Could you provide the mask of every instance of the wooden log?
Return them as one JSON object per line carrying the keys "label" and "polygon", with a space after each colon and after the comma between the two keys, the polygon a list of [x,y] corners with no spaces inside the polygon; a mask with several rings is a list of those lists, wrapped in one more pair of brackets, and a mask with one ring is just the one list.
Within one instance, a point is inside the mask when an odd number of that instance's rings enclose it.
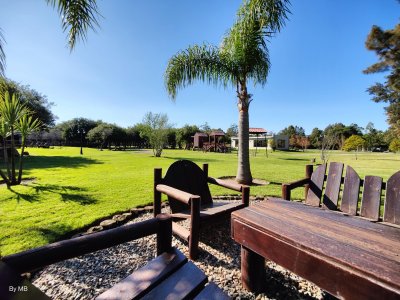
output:
{"label": "wooden log", "polygon": [[208,183],[214,184],[217,185],[233,190],[240,192],[242,191],[242,185],[233,182],[229,182],[224,180],[211,177],[208,177]]}
{"label": "wooden log", "polygon": [[[306,165],[305,172],[305,178],[309,179],[310,181],[313,171],[313,165]],[[309,188],[309,183],[308,183],[304,185],[305,189],[305,193],[304,197],[306,197],[303,199],[306,199],[308,194]]]}
{"label": "wooden log", "polygon": [[[117,228],[108,230],[54,243],[8,256],[3,257],[2,261],[18,272],[21,273],[30,272],[42,267],[67,259],[75,257],[96,251],[153,234],[156,234],[159,230],[160,218],[164,218],[162,214],[156,218],[137,223],[121,226]],[[171,220],[165,221],[163,222],[171,222]]]}
{"label": "wooden log", "polygon": [[206,162],[204,165],[203,163],[203,170],[205,178],[208,178],[208,172],[209,166]]}
{"label": "wooden log", "polygon": [[198,196],[194,196],[190,199],[191,209],[190,231],[189,244],[189,257],[192,259],[196,259],[198,254],[198,249],[200,230],[200,214],[201,198]]}
{"label": "wooden log", "polygon": [[241,246],[241,277],[243,286],[250,291],[256,293],[261,293],[265,285],[266,280],[265,263],[265,259],[261,256],[249,249],[244,246]]}
{"label": "wooden log", "polygon": [[248,186],[242,186],[242,202],[246,207],[249,206],[250,189],[250,187]]}
{"label": "wooden log", "polygon": [[153,207],[153,211],[154,217],[161,213],[161,191],[160,193],[157,189],[157,185],[161,184],[162,180],[162,169],[160,168],[155,168],[154,171],[154,186],[153,190],[154,198]]}
{"label": "wooden log", "polygon": [[168,215],[163,214],[159,214],[157,218],[158,218],[159,222],[158,221],[157,240],[157,255],[161,255],[162,253],[171,251],[172,247],[172,217]]}
{"label": "wooden log", "polygon": [[168,196],[173,198],[186,204],[189,204],[191,197],[195,196],[191,194],[172,187],[167,185],[161,184],[160,184],[156,186],[156,190],[159,192],[166,194]]}

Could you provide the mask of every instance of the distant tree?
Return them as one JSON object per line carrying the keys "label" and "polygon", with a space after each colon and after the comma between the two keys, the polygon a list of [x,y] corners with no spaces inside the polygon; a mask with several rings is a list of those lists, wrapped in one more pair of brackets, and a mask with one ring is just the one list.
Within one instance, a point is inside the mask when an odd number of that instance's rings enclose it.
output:
{"label": "distant tree", "polygon": [[313,129],[309,137],[310,143],[310,144],[313,148],[320,149],[321,145],[321,139],[323,132],[323,131],[317,128],[313,128]]}
{"label": "distant tree", "polygon": [[195,125],[192,125],[186,124],[181,128],[177,129],[176,138],[177,143],[179,148],[185,147],[185,149],[189,149],[190,144],[192,141],[192,136],[196,133],[200,131],[199,127]]}
{"label": "distant tree", "polygon": [[86,135],[86,139],[93,143],[97,146],[102,150],[107,144],[108,143],[113,131],[112,125],[104,123],[102,123],[93,128],[88,131]]}
{"label": "distant tree", "polygon": [[365,145],[365,141],[361,136],[357,135],[352,135],[352,136],[345,140],[345,142],[343,146],[343,150],[346,151],[358,150],[362,149]]}
{"label": "distant tree", "polygon": [[289,126],[285,128],[278,133],[280,135],[287,135],[289,138],[289,147],[293,149],[300,149],[301,147],[298,143],[301,137],[305,137],[305,131],[303,127],[296,126],[292,125],[289,125]]}
{"label": "distant tree", "polygon": [[249,107],[253,97],[248,91],[249,83],[265,85],[270,68],[270,64],[267,41],[282,28],[289,12],[289,0],[245,0],[239,10],[235,22],[225,35],[219,47],[205,44],[191,46],[173,56],[169,61],[165,75],[165,81],[168,93],[174,100],[179,89],[191,84],[197,80],[216,85],[220,84],[225,87],[230,86],[235,87],[237,99],[236,103],[239,114],[239,139],[238,166],[236,180],[240,183],[249,184],[253,182],[250,168],[249,145]]}
{"label": "distant tree", "polygon": [[362,135],[362,128],[360,127],[356,124],[351,124],[347,126],[342,123],[335,123],[327,126],[324,131],[324,136],[329,136],[333,138],[330,140],[336,140],[336,142],[334,146],[334,149],[342,149],[345,140],[351,136],[352,135]]}
{"label": "distant tree", "polygon": [[388,144],[385,140],[385,136],[384,132],[379,130],[375,129],[373,122],[369,122],[366,127],[365,130],[363,137],[365,140],[365,145],[368,151],[369,150],[374,150],[378,149],[383,150],[388,149]]}
{"label": "distant tree", "polygon": [[274,151],[276,150],[276,145],[275,138],[274,140],[273,138],[269,140],[268,143],[270,148]]}
{"label": "distant tree", "polygon": [[168,130],[167,139],[167,144],[169,148],[174,149],[176,148],[177,142],[177,129],[173,128],[171,128]]}
{"label": "distant tree", "polygon": [[334,149],[338,142],[338,136],[335,134],[330,133],[329,135],[323,134],[321,138],[320,158],[322,162],[323,163],[327,163],[329,159],[331,151],[332,150]]}
{"label": "distant tree", "polygon": [[14,81],[4,78],[0,78],[0,93],[4,94],[7,90],[9,94],[16,95],[21,103],[26,105],[26,106],[33,114],[32,116],[36,119],[40,120],[41,124],[44,129],[52,127],[54,125],[56,117],[52,112],[51,109],[54,104],[51,102],[49,102],[46,96],[41,94],[27,85],[22,85]]}
{"label": "distant tree", "polygon": [[73,146],[77,146],[82,144],[83,142],[86,146],[86,136],[89,131],[98,125],[102,121],[94,121],[89,119],[83,118],[76,118],[61,123],[56,126],[63,132],[63,137],[67,145]]}
{"label": "distant tree", "polygon": [[127,136],[127,140],[129,141],[130,145],[139,148],[145,148],[147,144],[148,146],[148,141],[147,137],[142,137],[140,133],[143,131],[143,124],[139,123],[140,124],[137,124],[132,127],[128,127],[126,130]]}
{"label": "distant tree", "polygon": [[230,139],[233,136],[238,136],[238,128],[237,124],[233,124],[226,130],[226,134]]}
{"label": "distant tree", "polygon": [[145,136],[148,137],[149,142],[152,148],[155,157],[160,157],[164,148],[168,141],[168,134],[169,130],[172,126],[168,122],[168,116],[165,114],[153,114],[152,112],[148,112],[144,117],[143,121],[143,125],[141,130],[141,136]]}
{"label": "distant tree", "polygon": [[400,152],[400,139],[398,138],[394,139],[393,139],[389,146],[389,150],[396,153],[396,152]]}
{"label": "distant tree", "polygon": [[377,55],[379,59],[378,63],[373,64],[363,71],[366,74],[370,74],[384,72],[389,72],[384,83],[376,83],[366,90],[373,96],[372,100],[376,102],[384,102],[389,104],[385,108],[388,123],[391,131],[393,131],[399,138],[400,134],[400,67],[400,24],[397,24],[393,29],[383,30],[379,27],[374,25],[371,30],[368,36],[365,44],[368,50],[374,51]]}

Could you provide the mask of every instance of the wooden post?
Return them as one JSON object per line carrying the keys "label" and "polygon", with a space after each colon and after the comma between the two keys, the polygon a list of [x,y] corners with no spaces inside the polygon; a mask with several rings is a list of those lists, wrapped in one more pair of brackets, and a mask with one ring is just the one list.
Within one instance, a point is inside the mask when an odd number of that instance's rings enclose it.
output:
{"label": "wooden post", "polygon": [[164,214],[160,214],[156,217],[158,220],[157,241],[157,255],[161,255],[164,252],[168,252],[171,250],[172,246],[172,217],[168,215]]}
{"label": "wooden post", "polygon": [[290,200],[291,196],[291,190],[289,189],[287,184],[283,183],[282,186],[282,198],[285,200]]}
{"label": "wooden post", "polygon": [[[306,178],[311,179],[311,178],[313,171],[313,165],[306,165],[305,176]],[[311,185],[307,184],[305,186],[305,199],[307,199],[308,192],[309,188],[309,186]]]}
{"label": "wooden post", "polygon": [[201,197],[199,196],[194,196],[190,199],[191,213],[191,223],[190,227],[189,248],[189,257],[193,260],[197,258],[198,252],[198,248],[200,229],[200,211]]}
{"label": "wooden post", "polygon": [[266,280],[265,263],[265,259],[261,256],[249,249],[241,245],[241,273],[242,283],[245,288],[250,291],[256,293],[261,293],[265,284]]}
{"label": "wooden post", "polygon": [[161,192],[159,192],[156,190],[156,186],[161,183],[162,179],[162,169],[160,168],[155,168],[154,171],[154,188],[153,192],[154,194],[153,211],[154,217],[161,213]]}
{"label": "wooden post", "polygon": [[246,207],[249,206],[249,201],[250,187],[248,186],[242,186],[242,203],[245,204]]}
{"label": "wooden post", "polygon": [[208,177],[208,164],[206,163],[207,164],[203,164],[203,170],[206,180]]}

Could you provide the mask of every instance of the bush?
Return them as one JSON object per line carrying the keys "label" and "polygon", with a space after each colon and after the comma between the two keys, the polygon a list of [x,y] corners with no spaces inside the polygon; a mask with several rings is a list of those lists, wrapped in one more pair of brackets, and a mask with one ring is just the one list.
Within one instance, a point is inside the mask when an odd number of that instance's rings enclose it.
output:
{"label": "bush", "polygon": [[345,140],[342,150],[347,151],[358,150],[359,148],[363,148],[365,144],[365,140],[360,136],[356,135],[352,135],[352,136]]}
{"label": "bush", "polygon": [[389,150],[393,152],[400,152],[400,139],[396,138],[397,139],[393,139],[389,146]]}

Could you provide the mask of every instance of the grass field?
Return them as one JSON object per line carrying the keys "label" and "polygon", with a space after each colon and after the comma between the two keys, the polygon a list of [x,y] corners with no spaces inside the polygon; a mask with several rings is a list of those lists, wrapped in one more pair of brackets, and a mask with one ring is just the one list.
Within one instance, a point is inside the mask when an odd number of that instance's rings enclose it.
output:
{"label": "grass field", "polygon": [[[26,158],[24,177],[33,179],[19,186],[15,186],[8,190],[5,185],[0,185],[0,254],[5,255],[52,242],[99,219],[136,206],[151,203],[152,197],[153,167],[162,167],[165,171],[172,162],[179,159],[189,159],[199,164],[209,163],[209,175],[215,177],[236,175],[237,157],[235,153],[226,154],[197,152],[180,150],[166,150],[161,158],[155,158],[150,151],[101,151],[94,149],[84,149],[84,156],[79,155],[79,148],[64,147],[52,149],[28,149],[30,156]],[[303,178],[305,166],[313,158],[317,158],[317,164],[319,155],[318,151],[294,152],[274,152],[265,157],[265,152],[259,150],[257,156],[251,156],[251,166],[253,177],[270,181],[269,185],[251,187],[251,195],[269,195],[280,196],[281,183]],[[400,155],[385,153],[369,153],[359,154],[357,161],[354,154],[339,152],[330,154],[330,161],[340,161],[354,167],[361,177],[369,174],[381,176],[386,180],[393,173],[400,168]],[[213,186],[212,194],[225,194],[230,191]],[[296,198],[303,198],[303,191],[299,190],[292,195]]]}

